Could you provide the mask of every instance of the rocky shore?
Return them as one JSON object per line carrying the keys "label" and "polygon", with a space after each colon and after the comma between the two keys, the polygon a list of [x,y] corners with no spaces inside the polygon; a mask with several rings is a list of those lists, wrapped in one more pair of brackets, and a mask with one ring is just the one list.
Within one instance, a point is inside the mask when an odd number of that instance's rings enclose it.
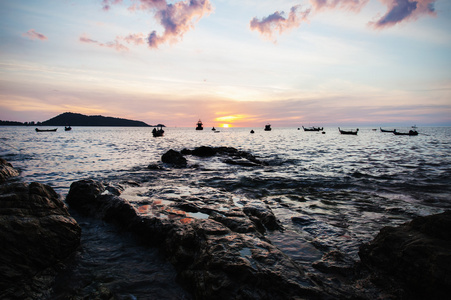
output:
{"label": "rocky shore", "polygon": [[[80,180],[72,184],[65,203],[81,214],[115,224],[121,229],[134,234],[144,244],[158,248],[175,267],[181,284],[196,299],[403,299],[443,299],[451,288],[451,212],[417,218],[400,226],[383,228],[373,241],[360,247],[359,255],[362,261],[356,263],[347,261],[341,252],[331,251],[312,266],[322,274],[314,275],[294,261],[268,239],[269,233],[276,231],[284,232],[284,228],[268,205],[261,201],[252,199],[242,199],[238,202],[228,198],[200,199],[193,196],[182,197],[170,202],[151,197],[139,202],[131,202],[122,197],[123,187],[92,180]],[[6,161],[1,161],[2,183],[0,187],[0,206],[2,229],[2,241],[8,241],[1,251],[0,297],[14,299],[47,299],[57,272],[78,246],[80,239],[80,228],[56,193],[50,187],[36,183],[27,184],[9,181],[9,177],[19,175]],[[200,147],[192,150],[168,151],[162,156],[162,165],[149,165],[149,169],[157,172],[169,168],[185,168],[190,164],[185,156],[218,157],[227,164],[248,167],[258,167],[266,164],[250,154],[230,147]],[[114,295],[107,293],[106,299],[114,299]],[[292,219],[302,226],[302,220]],[[364,290],[368,287],[374,288],[371,292]]]}
{"label": "rocky shore", "polygon": [[1,173],[0,196],[0,239],[2,243],[0,250],[0,299],[46,299],[50,294],[51,288],[58,270],[64,267],[64,261],[74,253],[80,242],[81,229],[75,220],[69,214],[66,206],[57,193],[49,186],[34,182],[29,184],[20,182],[10,182],[9,179],[19,174],[12,165],[1,159],[0,164]]}

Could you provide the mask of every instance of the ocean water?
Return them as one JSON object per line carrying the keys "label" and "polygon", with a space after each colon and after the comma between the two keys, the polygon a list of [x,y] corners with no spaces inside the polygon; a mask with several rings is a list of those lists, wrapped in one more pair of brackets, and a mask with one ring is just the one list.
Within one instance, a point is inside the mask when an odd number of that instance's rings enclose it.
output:
{"label": "ocean water", "polygon": [[[22,180],[29,182],[36,181],[50,185],[64,198],[72,182],[88,178],[114,183],[135,182],[139,185],[127,185],[122,196],[132,202],[138,203],[144,198],[156,197],[162,201],[170,201],[176,197],[190,196],[202,198],[226,197],[239,205],[241,200],[257,199],[268,204],[284,226],[285,232],[268,232],[268,238],[283,251],[311,272],[320,272],[311,267],[327,252],[336,250],[346,254],[354,261],[358,260],[358,248],[362,243],[370,241],[383,226],[402,224],[416,216],[438,213],[451,208],[451,127],[431,127],[419,128],[419,136],[399,136],[361,127],[357,136],[340,135],[336,127],[324,128],[325,134],[318,132],[305,132],[296,128],[274,128],[268,133],[263,128],[221,128],[217,134],[207,128],[203,131],[197,131],[192,128],[165,128],[165,136],[153,138],[150,128],[77,127],[67,133],[60,127],[57,132],[36,133],[33,127],[0,127],[0,155],[20,170]],[[140,247],[132,238],[108,225],[80,218],[83,230],[83,246],[66,277],[72,282],[78,276],[91,277],[109,287],[122,299],[154,297],[172,299],[187,299],[191,297],[177,285],[174,271],[157,253]],[[149,164],[161,164],[161,155],[170,150],[192,149],[201,146],[226,146],[249,152],[268,164],[260,167],[248,167],[224,164],[219,157],[205,158],[188,157],[188,167],[184,169],[167,168],[164,172],[147,169]],[[120,271],[122,266],[135,264],[144,259],[136,270],[130,270],[126,280]],[[164,278],[166,289],[161,289],[162,283],[158,278]],[[145,287],[138,283],[142,280],[146,282]],[[399,132],[410,128],[397,128]]]}

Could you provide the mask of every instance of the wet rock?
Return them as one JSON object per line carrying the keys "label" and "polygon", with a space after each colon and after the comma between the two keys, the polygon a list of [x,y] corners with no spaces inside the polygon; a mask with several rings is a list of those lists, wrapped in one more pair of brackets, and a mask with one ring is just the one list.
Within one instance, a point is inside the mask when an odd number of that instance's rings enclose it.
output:
{"label": "wet rock", "polygon": [[343,253],[337,250],[333,250],[323,255],[321,260],[314,263],[312,265],[314,268],[324,273],[335,274],[350,277],[354,272],[354,261]]}
{"label": "wet rock", "polygon": [[238,150],[232,147],[214,147],[202,146],[196,148],[192,150],[187,149],[183,149],[181,152],[182,155],[192,155],[200,157],[209,157],[219,155],[226,157],[223,161],[225,163],[234,165],[247,166],[251,167],[260,166],[266,165],[266,163],[257,159],[255,156],[247,152]]}
{"label": "wet rock", "polygon": [[244,213],[249,216],[257,218],[264,226],[270,230],[283,230],[282,226],[273,213],[269,206],[265,204],[260,201],[254,201],[250,201],[246,203],[246,204],[243,208]]}
{"label": "wet rock", "polygon": [[186,159],[183,156],[180,152],[170,149],[170,150],[163,154],[161,160],[162,158],[162,162],[165,163],[170,164],[176,167],[186,167],[187,163]]}
{"label": "wet rock", "polygon": [[373,270],[375,277],[384,279],[382,284],[389,284],[398,283],[403,287],[407,298],[422,299],[443,299],[448,297],[451,286],[451,210],[440,214],[416,218],[409,222],[397,227],[384,227],[373,241],[360,247],[359,255],[363,264]]}
{"label": "wet rock", "polygon": [[70,192],[66,198],[66,203],[70,205],[71,207],[76,209],[80,212],[87,215],[95,215],[98,211],[96,206],[97,202],[95,201],[98,196],[105,192],[105,186],[99,182],[92,180],[83,180],[72,183],[70,187]]}
{"label": "wet rock", "polygon": [[216,155],[216,151],[215,148],[205,146],[201,146],[194,149],[191,153],[193,155],[201,157],[208,157]]}
{"label": "wet rock", "polygon": [[[146,243],[159,246],[170,262],[174,264],[182,281],[197,299],[296,299],[306,298],[311,299],[329,297],[320,291],[315,283],[305,274],[303,269],[265,238],[257,229],[249,215],[257,219],[266,226],[274,228],[278,227],[273,214],[265,205],[260,206],[255,203],[249,203],[246,214],[239,208],[234,206],[227,210],[221,205],[221,211],[213,209],[212,203],[204,204],[198,201],[194,204],[180,198],[178,203],[164,205],[157,200],[149,200],[147,204],[134,206],[126,200],[116,196],[102,193],[103,187],[99,183],[91,181],[74,182],[67,197],[72,205],[79,202],[84,205],[74,205],[94,216],[116,223],[123,228],[132,231]],[[209,216],[208,218],[195,219],[190,211]]]}
{"label": "wet rock", "polygon": [[44,298],[45,290],[52,284],[57,269],[61,267],[61,263],[75,251],[80,242],[81,229],[77,223],[69,214],[65,205],[53,189],[49,186],[38,183],[11,183],[0,185],[0,238],[2,245],[0,249],[0,298],[9,299]]}
{"label": "wet rock", "polygon": [[7,181],[8,178],[14,177],[19,175],[19,173],[10,163],[5,160],[1,158],[0,159],[0,183]]}

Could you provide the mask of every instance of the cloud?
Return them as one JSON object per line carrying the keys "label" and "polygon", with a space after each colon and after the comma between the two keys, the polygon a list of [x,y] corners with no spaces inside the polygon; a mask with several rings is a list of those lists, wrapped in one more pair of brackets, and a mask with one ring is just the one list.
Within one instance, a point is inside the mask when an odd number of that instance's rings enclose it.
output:
{"label": "cloud", "polygon": [[420,16],[428,14],[434,16],[436,15],[434,4],[437,0],[379,0],[386,5],[388,9],[387,13],[383,16],[376,22],[370,22],[369,25],[375,28],[380,29],[396,25],[398,23],[409,20],[415,20]]}
{"label": "cloud", "polygon": [[122,39],[129,44],[140,45],[144,44],[145,42],[144,35],[143,33],[140,33],[136,34],[130,34]]}
{"label": "cloud", "polygon": [[[210,14],[213,10],[209,0],[191,0],[181,1],[173,3],[169,3],[165,0],[132,0],[132,5],[129,6],[128,10],[133,12],[136,11],[149,11],[155,14],[156,20],[160,23],[164,30],[162,34],[158,34],[156,30],[153,30],[147,37],[147,43],[150,48],[157,48],[162,44],[167,42],[174,43],[180,40],[184,34],[194,27],[194,23],[204,16]],[[110,10],[111,6],[113,5],[122,3],[122,0],[102,0],[103,9],[106,11]],[[135,37],[130,37],[127,42],[133,41],[136,45],[141,44],[141,39],[135,39]]]}
{"label": "cloud", "polygon": [[81,36],[80,36],[79,40],[83,43],[94,44],[99,46],[102,47],[112,48],[120,52],[123,51],[127,51],[130,49],[123,44],[119,42],[122,38],[119,37],[112,41],[104,43],[99,42],[90,38],[85,34]]}
{"label": "cloud", "polygon": [[310,2],[315,10],[317,11],[325,9],[335,9],[337,8],[350,10],[355,11],[359,11],[370,1],[368,0],[310,0]]}
{"label": "cloud", "polygon": [[287,18],[284,17],[285,13],[277,11],[269,16],[265,17],[260,20],[255,16],[250,22],[250,26],[251,30],[256,30],[262,35],[272,40],[276,30],[280,35],[284,32],[300,26],[302,21],[306,21],[311,9],[308,9],[304,11],[300,11],[301,7],[300,5],[296,5],[291,8],[289,14]]}
{"label": "cloud", "polygon": [[38,39],[44,41],[49,39],[43,34],[36,32],[35,29],[30,29],[30,30],[23,34],[23,36],[28,38],[32,40]]}
{"label": "cloud", "polygon": [[155,15],[156,18],[164,28],[164,31],[162,35],[158,35],[156,31],[151,32],[148,37],[148,45],[152,48],[158,48],[159,45],[169,41],[170,42],[176,42],[183,37],[185,33],[194,27],[194,23],[204,16],[203,15],[212,13],[212,7],[209,0],[191,0],[189,1],[179,2],[172,4],[167,4],[163,9],[159,9]]}
{"label": "cloud", "polygon": [[103,9],[103,10],[107,11],[110,10],[111,6],[111,5],[116,4],[122,3],[122,0],[104,0],[102,1]]}

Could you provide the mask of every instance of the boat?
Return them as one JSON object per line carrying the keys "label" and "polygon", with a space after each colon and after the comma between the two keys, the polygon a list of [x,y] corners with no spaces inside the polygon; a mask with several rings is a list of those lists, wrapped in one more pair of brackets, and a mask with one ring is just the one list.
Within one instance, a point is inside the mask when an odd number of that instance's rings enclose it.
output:
{"label": "boat", "polygon": [[63,130],[68,131],[72,130],[71,126],[65,126],[65,129]]}
{"label": "boat", "polygon": [[251,130],[250,132],[251,134],[255,133],[254,130]]}
{"label": "boat", "polygon": [[395,130],[392,132],[396,135],[401,135],[416,136],[418,135],[418,132],[415,130],[409,130],[409,132],[398,132]]}
{"label": "boat", "polygon": [[157,128],[154,128],[152,131],[152,133],[154,137],[158,137],[163,136],[164,132],[163,128],[161,127],[163,126],[157,126]]}
{"label": "boat", "polygon": [[212,127],[211,131],[212,129],[212,131],[216,131],[215,127]]}
{"label": "boat", "polygon": [[41,129],[35,128],[35,131],[38,132],[56,132],[57,130],[57,128],[51,129]]}
{"label": "boat", "polygon": [[380,128],[381,133],[382,132],[388,133],[392,133],[396,130],[387,130]]}
{"label": "boat", "polygon": [[346,135],[357,135],[357,134],[359,130],[358,127],[355,131],[351,130],[347,131],[348,130],[341,130],[339,126],[338,128],[340,133]]}
{"label": "boat", "polygon": [[264,130],[267,131],[271,131],[272,129],[271,130],[271,126],[272,125],[269,124],[265,125],[265,126]]}
{"label": "boat", "polygon": [[305,128],[304,126],[301,127],[305,130],[303,131],[322,131],[323,129],[323,127],[316,127],[312,126],[314,127],[309,127]]}
{"label": "boat", "polygon": [[202,127],[203,124],[199,118],[199,122],[198,120],[196,130],[203,130],[203,125]]}

